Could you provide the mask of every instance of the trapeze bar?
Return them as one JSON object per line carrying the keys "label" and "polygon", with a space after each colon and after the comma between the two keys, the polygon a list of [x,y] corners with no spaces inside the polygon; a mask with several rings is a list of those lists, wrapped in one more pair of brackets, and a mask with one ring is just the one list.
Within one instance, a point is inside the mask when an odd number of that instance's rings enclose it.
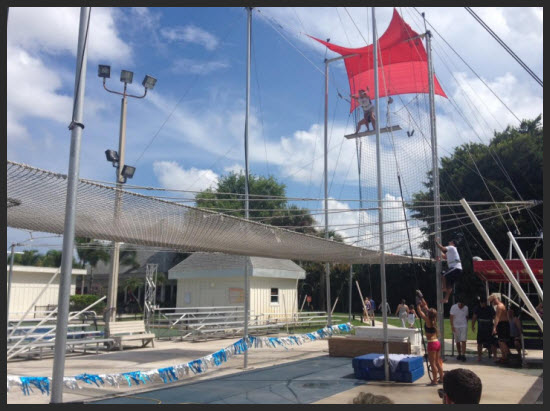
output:
{"label": "trapeze bar", "polygon": [[[344,137],[348,139],[350,139],[362,137],[367,136],[374,135],[376,134],[376,130],[369,130],[369,131],[353,134],[345,135]],[[397,131],[403,129],[398,125],[388,127],[380,128],[380,133],[385,133],[393,131]]]}

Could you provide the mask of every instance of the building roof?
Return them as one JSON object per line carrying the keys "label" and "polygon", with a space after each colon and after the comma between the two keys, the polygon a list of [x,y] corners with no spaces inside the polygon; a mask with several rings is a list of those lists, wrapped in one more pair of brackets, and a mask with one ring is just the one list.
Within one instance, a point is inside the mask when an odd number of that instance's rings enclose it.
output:
{"label": "building roof", "polygon": [[[21,272],[34,273],[45,274],[49,274],[53,275],[59,269],[55,267],[47,267],[31,266],[13,265],[13,272],[16,273]],[[72,275],[86,275],[87,271],[84,269],[72,268]],[[10,268],[7,264],[7,271],[8,273]]]}
{"label": "building roof", "polygon": [[243,277],[245,264],[246,262],[250,268],[250,277],[276,278],[301,279],[305,279],[305,270],[290,260],[259,257],[254,257],[233,255],[206,253],[195,253],[168,271],[169,275],[169,279],[214,278],[218,278]]}

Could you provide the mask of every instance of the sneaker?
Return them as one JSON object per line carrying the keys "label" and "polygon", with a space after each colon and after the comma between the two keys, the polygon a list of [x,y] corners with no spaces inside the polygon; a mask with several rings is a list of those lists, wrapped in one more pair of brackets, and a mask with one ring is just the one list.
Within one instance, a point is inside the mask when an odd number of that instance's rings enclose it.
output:
{"label": "sneaker", "polygon": [[421,291],[417,289],[416,292],[416,296],[420,298],[420,299],[424,298],[422,293]]}
{"label": "sneaker", "polygon": [[460,361],[461,359],[462,361],[462,357],[460,354],[456,356],[456,359]]}
{"label": "sneaker", "polygon": [[465,355],[463,355],[461,359],[463,362],[466,362],[467,360]]}

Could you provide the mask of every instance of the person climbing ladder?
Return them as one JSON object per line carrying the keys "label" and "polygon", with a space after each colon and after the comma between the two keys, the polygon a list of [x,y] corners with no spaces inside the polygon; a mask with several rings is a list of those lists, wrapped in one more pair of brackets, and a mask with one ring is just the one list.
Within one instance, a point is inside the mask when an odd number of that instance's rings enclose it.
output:
{"label": "person climbing ladder", "polygon": [[443,259],[447,259],[448,270],[442,273],[442,289],[444,294],[442,303],[448,303],[450,297],[453,291],[453,286],[457,280],[462,276],[462,267],[460,258],[454,240],[450,240],[446,247],[435,241],[436,246],[443,252]]}

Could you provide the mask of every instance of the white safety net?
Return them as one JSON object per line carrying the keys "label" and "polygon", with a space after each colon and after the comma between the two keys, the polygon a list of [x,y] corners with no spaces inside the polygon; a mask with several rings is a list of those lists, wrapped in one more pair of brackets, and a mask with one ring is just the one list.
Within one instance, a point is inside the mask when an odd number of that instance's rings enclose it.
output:
{"label": "white safety net", "polygon": [[[198,251],[310,261],[364,264],[379,264],[380,252],[329,240],[239,218],[125,191],[81,179],[78,184],[75,230],[77,236],[186,251]],[[7,165],[7,226],[15,228],[36,231],[63,234],[67,183],[67,176],[9,161]],[[386,253],[386,264],[410,263],[410,257]]]}

